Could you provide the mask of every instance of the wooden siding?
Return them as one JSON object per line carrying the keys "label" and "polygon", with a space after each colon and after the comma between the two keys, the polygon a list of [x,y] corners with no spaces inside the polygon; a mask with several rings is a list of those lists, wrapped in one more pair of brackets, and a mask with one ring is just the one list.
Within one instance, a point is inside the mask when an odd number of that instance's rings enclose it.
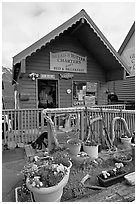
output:
{"label": "wooden siding", "polygon": [[118,98],[119,101],[130,102],[135,102],[135,76],[131,76],[133,77],[128,77],[124,80],[120,80],[111,82],[108,83],[109,91],[114,92],[117,94]]}
{"label": "wooden siding", "polygon": [[51,42],[51,43],[44,47],[44,45],[39,51],[38,49],[36,53],[34,53],[29,57],[27,57],[26,64],[26,75],[25,73],[21,79],[20,77],[20,92],[26,93],[30,93],[30,100],[28,101],[21,101],[20,108],[37,108],[36,93],[37,88],[36,87],[36,81],[32,81],[28,76],[28,74],[34,72],[34,73],[45,74],[54,74],[56,79],[59,79],[59,72],[50,71],[50,52],[70,51],[78,54],[83,56],[87,56],[87,73],[74,73],[74,77],[71,81],[71,79],[67,80],[60,80],[60,85],[59,89],[60,93],[60,107],[68,107],[72,106],[72,94],[67,94],[66,92],[67,88],[72,89],[72,80],[81,80],[98,82],[99,81],[104,82],[105,80],[105,74],[102,68],[88,51],[81,45],[77,39],[71,36],[64,34],[63,34],[55,40]]}
{"label": "wooden siding", "polygon": [[118,95],[118,99],[121,101],[135,101],[135,77],[129,77],[124,80],[121,80],[115,81],[115,86],[116,94]]}

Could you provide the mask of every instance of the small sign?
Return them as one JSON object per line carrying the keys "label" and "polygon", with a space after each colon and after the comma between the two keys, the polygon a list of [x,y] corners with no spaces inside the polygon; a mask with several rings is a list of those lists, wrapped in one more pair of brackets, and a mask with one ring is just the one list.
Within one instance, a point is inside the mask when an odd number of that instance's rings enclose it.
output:
{"label": "small sign", "polygon": [[62,73],[64,74],[59,74],[60,78],[63,79],[71,79],[75,76],[73,74],[69,73]]}
{"label": "small sign", "polygon": [[75,53],[67,51],[62,51],[64,52],[51,53],[50,51],[50,70],[53,71],[69,72],[86,73],[87,73],[87,57],[81,56]]}
{"label": "small sign", "polygon": [[89,106],[95,105],[95,96],[85,96],[85,105],[91,107]]}
{"label": "small sign", "polygon": [[75,106],[80,105],[84,105],[84,101],[80,101],[76,100],[77,101],[73,101],[73,105]]}
{"label": "small sign", "polygon": [[48,74],[50,75],[46,74],[40,74],[40,78],[43,79],[55,79],[55,75],[52,75]]}

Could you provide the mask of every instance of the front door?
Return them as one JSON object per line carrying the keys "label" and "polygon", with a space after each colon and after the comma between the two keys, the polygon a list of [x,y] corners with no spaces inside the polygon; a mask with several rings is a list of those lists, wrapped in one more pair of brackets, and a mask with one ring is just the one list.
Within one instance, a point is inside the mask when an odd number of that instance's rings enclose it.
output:
{"label": "front door", "polygon": [[38,108],[54,108],[58,107],[58,81],[56,80],[52,80],[38,79]]}

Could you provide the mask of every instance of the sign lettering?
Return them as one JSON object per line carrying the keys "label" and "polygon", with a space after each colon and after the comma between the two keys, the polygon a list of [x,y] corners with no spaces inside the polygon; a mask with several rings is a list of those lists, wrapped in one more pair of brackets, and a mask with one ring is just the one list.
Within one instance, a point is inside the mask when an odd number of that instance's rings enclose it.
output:
{"label": "sign lettering", "polygon": [[85,73],[87,73],[87,57],[84,57],[74,53],[70,52],[63,51],[65,52],[51,53],[50,51],[50,70],[53,71],[71,72]]}

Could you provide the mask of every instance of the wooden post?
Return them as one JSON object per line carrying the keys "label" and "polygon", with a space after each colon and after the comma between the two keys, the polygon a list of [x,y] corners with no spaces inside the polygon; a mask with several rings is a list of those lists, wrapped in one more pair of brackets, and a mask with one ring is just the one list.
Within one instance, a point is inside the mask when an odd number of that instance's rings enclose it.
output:
{"label": "wooden post", "polygon": [[83,110],[80,114],[80,132],[81,134],[80,138],[83,142],[84,138],[84,112]]}
{"label": "wooden post", "polygon": [[[47,126],[48,138],[48,146],[49,152],[52,148],[52,131],[51,126],[49,122],[47,122]],[[50,118],[51,117],[49,113],[48,117]]]}
{"label": "wooden post", "polygon": [[103,134],[104,134],[103,128],[102,119],[99,124],[99,140],[101,143],[101,149],[105,149],[106,148],[104,136]]}

